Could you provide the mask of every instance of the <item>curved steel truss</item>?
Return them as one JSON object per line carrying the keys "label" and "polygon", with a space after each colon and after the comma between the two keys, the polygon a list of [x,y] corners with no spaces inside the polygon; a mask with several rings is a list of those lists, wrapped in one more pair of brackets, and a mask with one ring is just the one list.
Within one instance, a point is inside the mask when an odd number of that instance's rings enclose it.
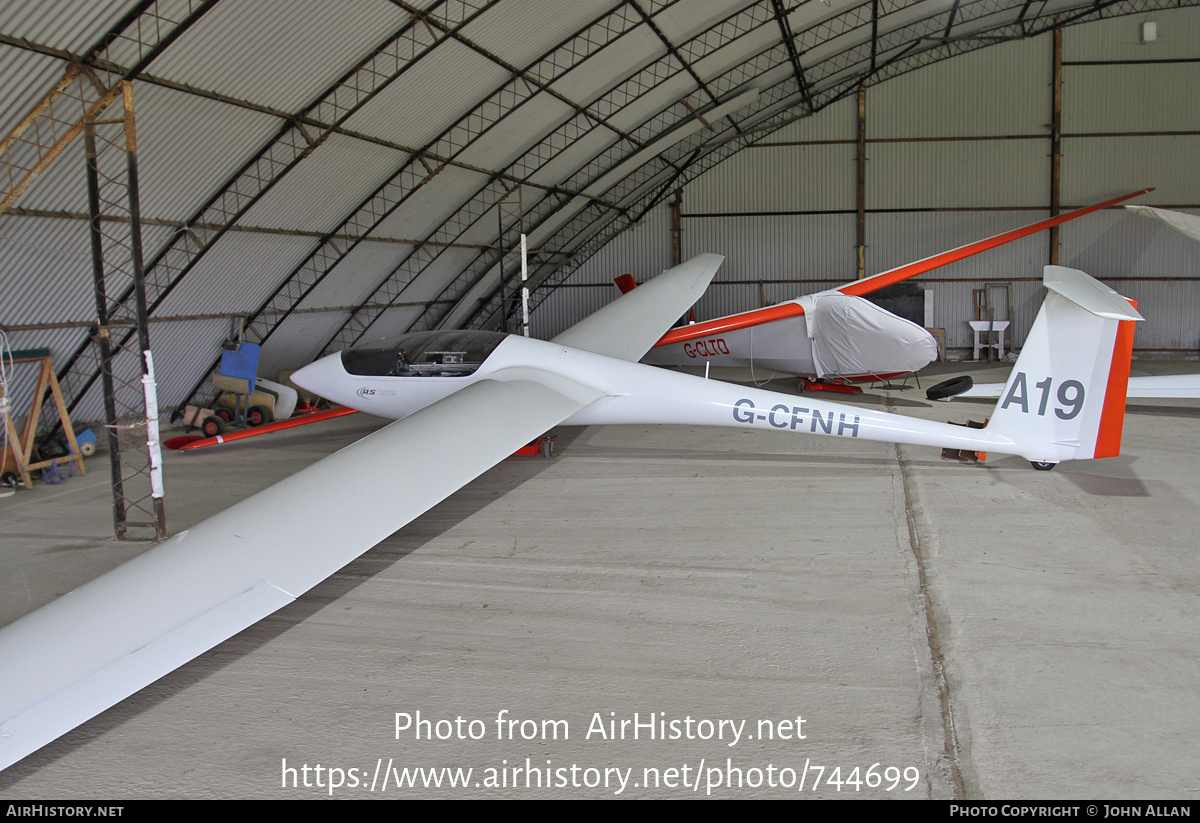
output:
{"label": "curved steel truss", "polygon": [[[250,338],[265,343],[285,321],[311,309],[316,289],[335,294],[341,281],[354,297],[328,301],[345,319],[323,333],[325,352],[344,347],[401,316],[398,332],[457,325],[500,328],[520,265],[514,251],[521,233],[531,236],[534,309],[585,260],[683,185],[754,142],[867,86],[993,43],[1036,36],[1056,27],[1200,2],[1196,0],[850,0],[601,0],[580,4],[591,14],[565,33],[548,22],[533,27],[529,0],[394,0],[394,23],[295,111],[227,94],[213,87],[200,68],[171,64],[172,55],[192,38],[212,38],[203,45],[219,52],[239,13],[219,0],[139,2],[85,54],[72,54],[13,32],[0,32],[0,46],[83,63],[109,83],[132,79],[275,118],[274,132],[224,182],[209,181],[202,205],[189,214],[145,215],[176,227],[148,256],[145,293],[152,318],[207,254],[235,231],[251,229],[247,217],[277,186],[340,145],[364,144],[392,154],[392,169],[332,227],[313,234],[313,245],[256,306],[245,310]],[[462,111],[445,111],[440,132],[413,146],[389,132],[385,109],[421,104],[458,87],[479,90]],[[80,341],[59,376],[72,407],[81,402],[98,378],[90,338]],[[351,263],[353,251],[369,241],[393,241],[395,253],[385,274],[365,285]],[[202,390],[214,361],[211,354],[190,361],[193,388],[165,402],[184,403]],[[388,234],[409,218],[426,228],[401,240]],[[311,10],[336,27],[338,18],[315,1]],[[502,203],[519,193],[522,207],[505,211]],[[447,55],[461,55],[462,72],[448,67]],[[489,88],[480,83],[481,67],[497,78]],[[541,48],[516,48],[540,36]],[[430,209],[440,216],[430,228]]]}

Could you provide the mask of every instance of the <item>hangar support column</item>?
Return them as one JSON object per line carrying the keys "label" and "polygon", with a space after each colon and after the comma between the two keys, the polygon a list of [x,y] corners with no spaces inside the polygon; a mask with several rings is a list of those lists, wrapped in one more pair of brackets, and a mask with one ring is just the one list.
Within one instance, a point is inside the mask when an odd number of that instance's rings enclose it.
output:
{"label": "hangar support column", "polygon": [[[1053,54],[1051,144],[1051,217],[1056,216],[1060,213],[1061,199],[1061,165],[1062,105],[1063,35],[1061,28],[1056,27],[1053,32]],[[1050,248],[1049,261],[1050,265],[1058,265],[1060,244],[1059,227],[1055,226],[1050,229]]]}
{"label": "hangar support column", "polygon": [[856,187],[856,246],[857,268],[856,280],[866,278],[865,252],[866,246],[865,190],[866,174],[866,109],[867,87],[865,82],[859,85],[857,96],[858,107],[857,126]]}
{"label": "hangar support column", "polygon": [[[121,117],[86,122],[84,130],[89,216],[97,317],[94,336],[99,346],[106,429],[112,476],[114,528],[117,538],[126,538],[130,528],[151,529],[155,540],[167,538],[159,440],[157,393],[148,335],[148,320],[141,239],[133,98],[130,83],[121,81]],[[107,213],[109,229],[102,228],[101,202],[112,211],[125,211],[124,219],[113,222]],[[132,306],[108,296],[127,291],[133,294]],[[132,325],[137,334],[128,334]]]}
{"label": "hangar support column", "polygon": [[[126,538],[129,526],[152,529],[154,539],[166,539],[166,530],[158,436],[158,409],[148,336],[137,183],[136,140],[132,85],[125,79],[108,88],[89,67],[72,62],[61,79],[0,144],[0,169],[6,184],[0,192],[0,213],[10,207],[81,133],[84,137],[89,217],[97,318],[92,338],[97,343],[99,368],[103,379],[103,404],[112,476],[114,527],[117,538]],[[131,306],[112,296],[127,293],[136,295]],[[129,520],[131,512],[140,512],[145,519]],[[53,421],[57,416],[46,414],[43,419]],[[102,216],[102,202],[110,211]]]}

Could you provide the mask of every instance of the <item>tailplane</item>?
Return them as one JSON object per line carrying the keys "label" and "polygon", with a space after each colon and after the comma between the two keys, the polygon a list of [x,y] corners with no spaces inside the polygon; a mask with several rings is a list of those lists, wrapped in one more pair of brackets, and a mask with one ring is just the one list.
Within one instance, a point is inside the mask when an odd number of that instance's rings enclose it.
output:
{"label": "tailplane", "polygon": [[1031,460],[1035,468],[1048,469],[1064,460],[1118,456],[1120,451],[1135,321],[1144,320],[1130,301],[1081,271],[1058,266],[1045,266],[1044,282],[1049,292],[992,415],[986,430],[1012,440],[1019,448],[1013,450]]}

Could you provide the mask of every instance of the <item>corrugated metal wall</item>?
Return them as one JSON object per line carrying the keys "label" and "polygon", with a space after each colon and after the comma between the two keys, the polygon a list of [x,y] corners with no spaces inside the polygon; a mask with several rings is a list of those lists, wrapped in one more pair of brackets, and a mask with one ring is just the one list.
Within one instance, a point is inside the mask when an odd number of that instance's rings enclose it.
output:
{"label": "corrugated metal wall", "polygon": [[[873,273],[1044,217],[1049,209],[1052,38],[1048,35],[974,51],[869,88],[866,271]],[[283,114],[301,109],[368,46],[399,27],[407,15],[385,0],[362,0],[353,20],[333,37],[310,38],[345,10],[329,5],[298,23],[288,9],[267,4],[220,4],[155,64],[157,74],[249,101],[235,105],[137,80],[142,216],[174,224],[144,226],[145,256],[151,259],[190,215],[285,125]],[[855,276],[855,101],[850,98],[773,133],[683,187],[682,253],[723,253],[728,260],[698,309],[704,317],[727,314],[837,285]],[[1138,42],[1142,17],[1123,17],[1065,29],[1062,203],[1072,207],[1149,185],[1159,188],[1145,203],[1200,211],[1200,169],[1195,162],[1200,115],[1193,100],[1200,69],[1195,61],[1200,21],[1194,9],[1153,12],[1160,40],[1151,46]],[[452,40],[386,87],[345,124],[384,143],[334,135],[257,202],[240,228],[358,232],[342,222],[355,205],[403,165],[408,153],[386,142],[423,146],[507,80],[509,72]],[[1140,301],[1148,317],[1136,340],[1142,349],[1196,349],[1197,247],[1158,223],[1111,211],[1067,226],[1062,232],[1061,262],[1089,270]],[[489,179],[485,169],[439,168],[369,234],[381,242],[363,243],[303,300],[303,308],[335,310],[291,317],[267,343],[264,364],[295,365],[346,318],[342,307],[367,298],[413,248],[399,240],[427,238]],[[0,219],[0,290],[5,324],[85,320],[92,315],[86,224],[78,220],[11,215]],[[306,259],[320,237],[230,232],[207,253],[156,314],[183,315],[252,311]],[[534,333],[549,337],[612,299],[611,277],[627,271],[644,280],[672,262],[671,211],[665,202],[590,258],[534,313]],[[937,315],[953,346],[967,346],[972,287],[980,281],[1014,281],[1013,330],[1020,343],[1041,299],[1040,268],[1050,254],[1044,234],[928,275]],[[663,43],[643,26],[599,50],[555,83],[558,92],[585,101],[603,93],[604,113],[631,103],[612,121],[649,140],[657,122],[687,117],[683,109],[644,122],[648,103],[631,104],[637,83],[607,92],[629,69],[612,55],[661,55]],[[0,30],[53,48],[82,49],[133,5],[56,1],[0,9]],[[160,359],[163,405],[179,403],[229,327],[224,319],[152,324],[153,345],[171,354]],[[564,103],[539,93],[466,148],[465,158],[489,167],[511,160],[510,133],[535,139],[565,114]],[[0,44],[0,72],[14,79],[0,123],[5,132],[63,71],[62,60]],[[19,202],[23,209],[85,210],[79,142]],[[470,25],[470,31],[520,66],[534,47],[509,38],[554,3],[503,4]],[[600,128],[586,133],[535,173],[532,179],[554,185],[618,137]],[[706,80],[717,76],[778,35],[769,25],[736,39],[694,64]],[[729,10],[716,0],[685,0],[659,21],[676,43]],[[418,276],[401,301],[436,298],[441,277],[471,262],[476,252],[454,250]],[[14,335],[17,345],[49,345],[60,365],[85,333],[72,329]],[[546,24],[566,32],[609,4],[587,0]],[[420,311],[403,305],[384,313],[371,335],[401,331]],[[581,197],[533,232],[535,247],[587,202]],[[489,211],[458,242],[492,243],[497,228]],[[650,96],[670,100],[693,87],[691,77],[677,72]],[[795,26],[832,13],[821,4],[804,4],[793,12]],[[221,51],[202,47],[218,31],[233,34]],[[764,88],[790,71],[785,65],[754,81]],[[315,42],[306,62],[295,44]]]}
{"label": "corrugated metal wall", "polygon": [[[867,89],[866,274],[872,274],[1042,219],[1050,215],[1053,36],[1048,35],[974,51]],[[717,251],[728,258],[698,310],[700,317],[721,316],[838,285],[855,277],[857,101],[849,99],[772,134],[684,186],[682,255]],[[1064,29],[1061,204],[1064,210],[1153,185],[1158,190],[1136,202],[1197,212],[1200,201],[1200,135],[1200,111],[1193,103],[1200,67],[1195,61],[1200,19],[1189,9],[1098,22]],[[1200,246],[1159,223],[1120,210],[1085,217],[1061,229],[1060,264],[1082,268],[1139,301],[1148,322],[1139,326],[1135,343],[1140,350],[1194,351],[1199,348]],[[974,289],[986,282],[1013,282],[1012,339],[1023,342],[1043,297],[1040,268],[1050,260],[1049,233],[1044,232],[921,277],[931,290],[936,326],[945,328],[949,347],[969,347]],[[670,208],[662,205],[635,230],[625,233],[580,267],[569,284],[606,282],[626,270],[641,279],[671,262]],[[552,334],[611,298],[611,291],[570,287],[543,303],[534,320]],[[1140,43],[1141,22],[1155,20],[1160,40],[1147,46]]]}

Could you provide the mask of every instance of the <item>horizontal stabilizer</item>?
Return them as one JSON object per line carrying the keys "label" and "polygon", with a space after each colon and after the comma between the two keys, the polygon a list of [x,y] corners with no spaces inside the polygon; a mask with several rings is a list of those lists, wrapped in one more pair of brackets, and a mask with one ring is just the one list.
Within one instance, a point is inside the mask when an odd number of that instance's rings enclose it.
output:
{"label": "horizontal stabilizer", "polygon": [[1117,320],[1140,321],[1145,320],[1132,306],[1126,298],[1093,278],[1078,270],[1060,266],[1047,265],[1044,269],[1044,284],[1046,288],[1067,298],[1082,308],[1099,317]]}
{"label": "horizontal stabilizer", "polygon": [[[1160,398],[1165,399],[1200,398],[1200,374],[1185,374],[1132,377],[1128,378],[1127,397],[1133,399],[1145,399]],[[952,396],[968,398],[997,398],[1001,396],[1005,387],[1005,383],[975,384],[969,388]]]}

